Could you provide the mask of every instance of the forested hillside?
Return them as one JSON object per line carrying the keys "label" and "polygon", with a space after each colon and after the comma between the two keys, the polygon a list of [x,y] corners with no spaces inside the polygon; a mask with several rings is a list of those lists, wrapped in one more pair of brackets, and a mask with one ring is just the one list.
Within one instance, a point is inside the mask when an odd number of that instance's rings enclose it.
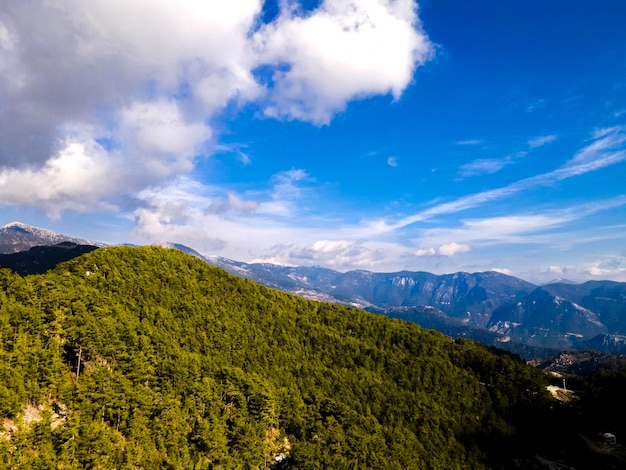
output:
{"label": "forested hillside", "polygon": [[104,247],[60,265],[47,273],[22,277],[6,269],[0,270],[0,455],[1,468],[214,468],[453,469],[508,468],[514,456],[522,461],[545,449],[550,411],[555,405],[545,390],[547,383],[543,373],[512,358],[465,340],[456,341],[416,325],[344,307],[304,300],[233,276],[179,251],[154,247]]}

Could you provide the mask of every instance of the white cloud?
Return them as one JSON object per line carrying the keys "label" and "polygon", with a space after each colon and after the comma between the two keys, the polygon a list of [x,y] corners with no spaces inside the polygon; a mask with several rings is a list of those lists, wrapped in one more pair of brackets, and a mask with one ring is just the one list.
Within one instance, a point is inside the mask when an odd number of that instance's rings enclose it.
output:
{"label": "white cloud", "polygon": [[557,138],[557,136],[553,135],[547,135],[545,136],[539,136],[532,139],[528,141],[528,146],[532,149],[536,148],[541,147],[549,143],[554,142]]}
{"label": "white cloud", "polygon": [[274,69],[272,79],[274,85],[269,91],[269,103],[265,110],[266,115],[302,119],[321,124],[328,123],[334,114],[344,109],[348,101],[359,97],[391,93],[396,100],[411,81],[415,68],[432,56],[433,48],[425,35],[421,32],[415,4],[410,0],[325,0],[317,10],[305,16],[286,8],[276,22],[262,28],[255,36],[261,64],[283,64],[287,66]]}
{"label": "white cloud", "polygon": [[194,159],[199,152],[202,144],[210,139],[212,131],[201,122],[186,122],[177,103],[172,101],[158,101],[147,103],[134,103],[129,107],[122,110],[120,122],[120,139],[129,154],[136,155],[135,159],[143,163],[141,171],[147,169],[159,177],[180,173],[188,172],[194,168]]}
{"label": "white cloud", "polygon": [[544,268],[532,272],[522,273],[518,274],[536,283],[545,283],[560,279],[564,279],[575,282],[584,282],[591,279],[600,280],[610,279],[620,282],[626,282],[626,258],[619,256],[615,256],[602,260],[597,260],[589,262],[581,262],[580,264],[564,265],[550,265]]}
{"label": "white cloud", "polygon": [[294,169],[282,172],[281,172],[273,176],[275,199],[290,199],[299,196],[301,191],[297,183],[309,179],[309,176],[305,170],[301,169]]}
{"label": "white cloud", "polygon": [[342,271],[349,269],[372,269],[379,265],[381,260],[381,252],[366,246],[364,242],[353,240],[319,240],[304,246],[294,243],[285,243],[276,245],[265,251],[262,257],[254,259],[253,262],[267,262],[285,265],[321,265]]}
{"label": "white cloud", "polygon": [[614,266],[599,262],[593,264],[588,267],[588,272],[591,276],[603,278],[610,278],[614,279],[618,277],[626,280],[626,268],[619,266]]}
{"label": "white cloud", "polygon": [[252,213],[259,207],[259,203],[251,200],[245,200],[232,192],[229,192],[226,200],[219,197],[215,198],[210,204],[206,212],[215,213],[226,213],[232,211],[244,214]]}
{"label": "white cloud", "polygon": [[[20,77],[19,86],[9,86],[2,80],[3,109],[0,115],[1,131],[0,163],[44,162],[49,158],[58,139],[63,139],[62,130],[68,123],[93,124],[98,120],[102,124],[115,120],[119,110],[152,95],[160,100],[179,92],[181,85],[186,84],[190,89],[195,106],[190,105],[186,112],[207,116],[222,108],[226,100],[240,94],[246,96],[254,95],[257,86],[248,70],[252,67],[246,35],[260,10],[260,0],[243,0],[237,3],[184,0],[176,2],[166,0],[125,2],[118,0],[96,0],[88,2],[69,0],[56,2],[7,0],[3,3],[2,28],[12,47],[3,49],[0,59],[0,69],[10,66],[11,76]],[[204,77],[221,77],[219,102],[204,99],[196,90]]]}
{"label": "white cloud", "polygon": [[458,177],[460,179],[473,176],[496,173],[514,161],[510,158],[503,158],[501,159],[477,159],[460,167]]}
{"label": "white cloud", "polygon": [[393,156],[389,156],[387,160],[387,165],[394,168],[398,166],[397,157]]}
{"label": "white cloud", "polygon": [[502,274],[509,275],[513,275],[513,272],[509,269],[507,268],[491,267],[486,270],[488,271],[494,271]]}
{"label": "white cloud", "polygon": [[213,236],[200,225],[194,224],[199,220],[193,210],[186,205],[185,201],[168,202],[155,197],[144,201],[146,206],[135,210],[135,234],[143,242],[152,243],[156,241],[172,241],[184,244],[206,253],[226,249],[228,242],[218,236]]}
{"label": "white cloud", "polygon": [[439,255],[445,256],[449,256],[447,257],[453,256],[459,253],[465,253],[470,251],[470,246],[466,244],[458,244],[453,242],[451,243],[445,244],[439,247],[437,251]]}
{"label": "white cloud", "polygon": [[295,215],[295,204],[302,196],[303,190],[300,183],[309,180],[309,176],[306,171],[299,169],[294,169],[281,172],[272,177],[272,183],[271,198],[263,200],[258,206],[257,213],[269,216],[285,218]]}
{"label": "white cloud", "polygon": [[440,256],[451,257],[457,254],[470,252],[471,248],[468,244],[457,244],[456,242],[452,242],[441,245],[437,248],[419,249],[414,252],[415,255],[419,257],[428,256]]}
{"label": "white cloud", "polygon": [[53,218],[59,218],[62,211],[69,209],[81,211],[92,210],[112,210],[115,206],[107,196],[126,181],[125,172],[118,172],[116,167],[124,165],[122,161],[117,155],[111,156],[95,142],[68,141],[65,146],[40,169],[13,169],[9,168],[0,170],[0,199],[3,204],[27,206],[31,205],[40,206]]}
{"label": "white cloud", "polygon": [[352,248],[355,244],[355,241],[341,240],[318,240],[309,247],[312,252],[319,253],[324,253],[326,254],[341,251]]}
{"label": "white cloud", "polygon": [[[121,195],[130,201],[141,188],[160,186],[178,175],[191,174],[198,156],[216,148],[214,130],[210,125],[227,106],[258,102],[270,114],[320,123],[329,121],[348,101],[371,95],[390,93],[397,99],[412,79],[415,68],[430,56],[431,46],[421,29],[413,0],[328,0],[305,16],[296,14],[286,1],[278,18],[272,24],[260,25],[261,0],[220,1],[216,0],[60,0],[56,2],[5,0],[0,15],[0,192],[0,205],[29,205],[41,207],[55,217],[65,210],[93,211],[115,206]],[[276,199],[257,209],[261,211],[289,213],[289,205]],[[254,73],[264,66],[274,73],[273,83],[267,83]],[[277,190],[294,190],[295,184],[277,182]],[[238,154],[244,164],[250,163],[249,155]],[[84,184],[74,183],[78,174]]]}

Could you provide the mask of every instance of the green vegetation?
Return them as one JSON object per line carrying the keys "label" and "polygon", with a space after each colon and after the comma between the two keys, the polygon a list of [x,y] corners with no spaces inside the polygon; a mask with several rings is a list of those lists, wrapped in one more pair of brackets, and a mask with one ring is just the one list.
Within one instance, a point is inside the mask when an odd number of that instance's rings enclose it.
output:
{"label": "green vegetation", "polygon": [[491,350],[466,340],[456,340],[409,323],[343,307],[304,300],[233,276],[181,252],[154,247],[110,247],[97,250],[60,265],[47,273],[22,277],[7,270],[0,270],[0,425],[0,467],[5,468],[110,468],[235,469],[272,468],[323,469],[461,469],[506,468],[512,455],[533,454],[532,440],[545,437],[535,432],[553,403],[546,391],[545,375],[505,353]]}

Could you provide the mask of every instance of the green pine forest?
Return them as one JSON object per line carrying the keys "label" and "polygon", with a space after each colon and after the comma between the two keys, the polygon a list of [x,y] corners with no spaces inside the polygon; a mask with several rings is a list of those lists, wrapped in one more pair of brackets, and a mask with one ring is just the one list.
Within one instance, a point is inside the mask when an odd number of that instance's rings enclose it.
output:
{"label": "green pine forest", "polygon": [[[548,453],[554,448],[554,419],[575,436],[574,415],[553,400],[546,390],[550,378],[512,355],[465,340],[456,340],[407,322],[340,306],[305,300],[234,276],[179,251],[155,247],[104,247],[64,263],[43,274],[20,276],[5,268],[0,271],[0,468],[50,469],[458,469],[511,468],[512,458],[529,462],[537,452]],[[610,378],[618,389],[624,385],[624,376],[615,372]],[[596,378],[592,390],[602,391],[603,378]],[[602,402],[602,393],[595,395],[594,407]]]}

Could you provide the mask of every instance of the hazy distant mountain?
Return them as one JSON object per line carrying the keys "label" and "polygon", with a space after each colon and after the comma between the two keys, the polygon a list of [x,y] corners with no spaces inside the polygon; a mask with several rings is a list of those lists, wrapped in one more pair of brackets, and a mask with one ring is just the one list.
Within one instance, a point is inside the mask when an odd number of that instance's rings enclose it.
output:
{"label": "hazy distant mountain", "polygon": [[600,334],[588,340],[579,342],[573,346],[576,349],[587,350],[592,350],[607,353],[626,355],[626,336],[622,335],[608,334]]}
{"label": "hazy distant mountain", "polygon": [[320,267],[287,267],[268,264],[248,264],[215,257],[208,257],[210,263],[223,268],[236,275],[253,279],[268,286],[314,298],[318,295],[335,299],[341,303],[356,307],[382,310],[397,307],[432,306],[470,326],[483,327],[487,324],[494,309],[506,303],[522,298],[530,293],[536,286],[520,279],[495,272],[471,273],[459,273],[443,275],[437,275],[425,272],[375,273],[361,270],[343,273]]}
{"label": "hazy distant mountain", "polygon": [[104,246],[104,244],[92,241],[70,237],[42,228],[32,226],[18,222],[12,222],[0,228],[0,254],[5,254],[21,252],[37,246],[45,246],[56,245],[63,242],[71,242],[80,245]]}
{"label": "hazy distant mountain", "polygon": [[564,278],[558,278],[542,284],[540,285],[543,286],[554,284],[565,284],[576,285],[580,283]]}
{"label": "hazy distant mountain", "polygon": [[578,285],[573,285],[560,283],[539,287],[528,296],[517,303],[505,305],[495,310],[487,327],[491,331],[509,335],[513,339],[533,345],[556,348],[588,348],[600,351],[626,353],[626,346],[621,338],[626,331],[626,283],[607,281],[591,281]]}
{"label": "hazy distant mountain", "polygon": [[598,315],[598,318],[611,332],[619,334],[626,334],[626,283],[610,281],[589,281],[578,285],[554,284],[542,287],[542,289],[554,296],[559,296],[568,299],[583,307],[593,311]]}
{"label": "hazy distant mountain", "polygon": [[570,348],[578,340],[590,338],[598,334],[607,332],[608,328],[600,320],[598,314],[562,297],[554,295],[544,288],[538,288],[522,300],[502,306],[495,310],[487,326],[490,331],[508,335],[513,339],[537,346],[552,347],[562,349]]}
{"label": "hazy distant mountain", "polygon": [[465,337],[512,351],[527,357],[544,357],[562,349],[598,346],[600,351],[615,352],[624,350],[620,341],[588,342],[599,334],[620,334],[626,331],[626,283],[606,281],[592,281],[577,285],[562,282],[538,287],[520,279],[495,272],[471,273],[458,273],[439,275],[423,272],[374,273],[367,271],[354,271],[343,273],[320,267],[287,267],[268,264],[249,264],[216,257],[206,257],[208,262],[239,276],[253,279],[265,285],[313,299],[344,304],[415,322],[425,327],[436,329],[454,337]]}
{"label": "hazy distant mountain", "polygon": [[387,309],[381,312],[386,316],[416,323],[423,327],[439,331],[455,339],[460,338],[467,338],[482,343],[483,345],[496,347],[527,358],[544,358],[554,356],[559,353],[560,349],[537,346],[532,346],[518,340],[514,340],[508,335],[490,331],[483,328],[471,327],[456,319],[450,317],[438,309],[427,306],[399,307]]}

